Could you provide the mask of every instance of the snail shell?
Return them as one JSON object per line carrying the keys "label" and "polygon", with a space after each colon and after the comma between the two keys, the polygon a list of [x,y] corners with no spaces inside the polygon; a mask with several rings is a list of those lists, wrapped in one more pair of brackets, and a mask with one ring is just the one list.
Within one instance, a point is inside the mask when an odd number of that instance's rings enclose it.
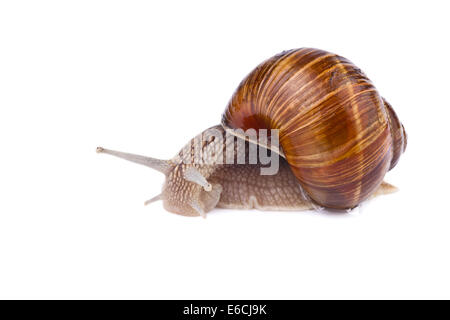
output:
{"label": "snail shell", "polygon": [[250,73],[240,84],[231,99],[222,117],[222,125],[227,129],[278,129],[281,148],[292,170],[302,187],[312,200],[324,207],[342,209],[353,208],[369,197],[380,186],[387,171],[395,166],[406,147],[406,134],[403,126],[392,108],[379,94],[374,86],[362,71],[345,58],[322,50],[307,48],[302,48],[283,52],[265,61]]}

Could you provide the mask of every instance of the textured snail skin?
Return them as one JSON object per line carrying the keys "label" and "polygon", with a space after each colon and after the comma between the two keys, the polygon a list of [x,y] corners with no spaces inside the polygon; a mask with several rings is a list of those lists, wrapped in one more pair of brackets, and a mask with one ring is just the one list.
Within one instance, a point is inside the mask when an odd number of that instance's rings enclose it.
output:
{"label": "textured snail skin", "polygon": [[226,128],[255,129],[279,129],[280,143],[290,167],[305,191],[315,202],[324,207],[342,209],[353,208],[371,196],[379,187],[387,171],[397,164],[399,157],[406,147],[406,135],[403,127],[393,109],[378,93],[375,87],[362,71],[345,58],[322,50],[307,48],[301,48],[283,52],[263,62],[243,80],[232,97],[222,117],[222,123]]}
{"label": "textured snail skin", "polygon": [[[245,152],[247,160],[249,149],[247,141],[243,150],[239,150],[234,142],[226,139],[223,127],[219,125],[205,130],[188,142],[178,155],[169,161],[170,167],[167,174],[167,178],[161,196],[164,206],[168,211],[187,216],[199,216],[198,211],[188,204],[195,202],[197,207],[206,213],[215,207],[233,209],[247,209],[296,211],[312,209],[313,205],[304,195],[302,190],[285,159],[279,157],[279,169],[275,175],[261,175],[260,170],[263,166],[259,161],[255,164],[237,164],[238,152]],[[208,192],[196,184],[185,180],[183,174],[192,166],[212,185],[212,190]],[[234,164],[223,164],[227,148],[234,149]],[[201,146],[199,153],[193,152],[182,152],[187,149],[191,150],[195,146]],[[221,135],[221,139],[212,139],[217,134]]]}

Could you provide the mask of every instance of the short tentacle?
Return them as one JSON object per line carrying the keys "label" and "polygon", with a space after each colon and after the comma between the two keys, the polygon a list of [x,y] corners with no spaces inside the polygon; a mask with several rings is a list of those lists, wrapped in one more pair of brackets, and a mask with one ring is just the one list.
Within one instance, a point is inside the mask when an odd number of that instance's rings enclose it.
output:
{"label": "short tentacle", "polygon": [[184,178],[188,181],[195,183],[203,187],[205,191],[209,191],[208,192],[212,190],[212,186],[211,185],[206,179],[198,170],[193,167],[190,167],[184,170]]}

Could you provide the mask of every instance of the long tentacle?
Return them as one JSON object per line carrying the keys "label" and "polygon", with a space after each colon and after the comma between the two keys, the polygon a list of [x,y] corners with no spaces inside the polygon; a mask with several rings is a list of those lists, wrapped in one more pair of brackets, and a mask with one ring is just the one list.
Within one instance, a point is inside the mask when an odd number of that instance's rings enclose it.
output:
{"label": "long tentacle", "polygon": [[165,174],[167,174],[171,167],[169,161],[133,154],[106,149],[101,147],[97,147],[97,153],[103,153],[111,155],[136,163],[149,167]]}

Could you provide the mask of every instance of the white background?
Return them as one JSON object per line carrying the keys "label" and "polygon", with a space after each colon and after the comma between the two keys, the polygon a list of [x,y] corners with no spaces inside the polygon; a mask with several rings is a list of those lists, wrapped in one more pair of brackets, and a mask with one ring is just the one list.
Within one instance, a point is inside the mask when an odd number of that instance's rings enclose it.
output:
{"label": "white background", "polygon": [[[290,298],[450,298],[450,212],[448,208],[449,154],[449,8],[445,2],[383,1],[279,1],[261,1],[1,1],[0,12],[0,298]],[[260,62],[282,50],[306,46],[320,48],[343,55],[362,68],[396,110],[409,134],[408,148],[395,169],[385,179],[400,188],[400,192],[377,199],[348,214],[308,212],[273,212],[214,210],[207,219],[182,217],[166,212],[160,202],[144,208],[143,201],[159,193],[164,176],[149,169],[95,153],[96,145],[162,158],[171,158],[192,136],[219,122],[223,111],[239,81]]]}

